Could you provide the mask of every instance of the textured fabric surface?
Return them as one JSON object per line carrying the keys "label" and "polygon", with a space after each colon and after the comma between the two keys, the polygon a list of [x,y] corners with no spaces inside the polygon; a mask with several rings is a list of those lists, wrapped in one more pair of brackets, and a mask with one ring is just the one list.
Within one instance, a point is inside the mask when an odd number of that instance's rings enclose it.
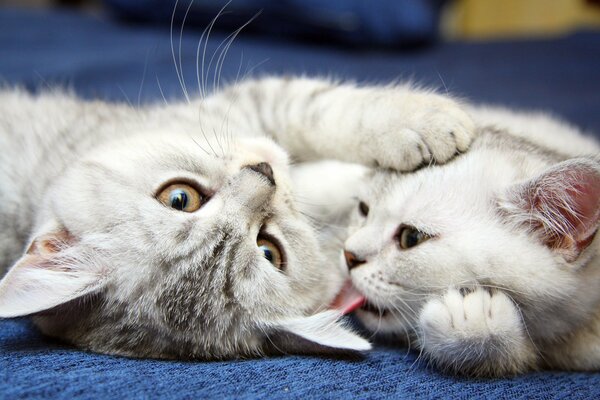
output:
{"label": "textured fabric surface", "polygon": [[[86,353],[41,337],[27,320],[0,321],[0,398],[38,397],[51,398],[93,397],[120,398],[318,398],[373,397],[476,398],[583,399],[600,398],[600,373],[539,372],[509,379],[491,380],[471,380],[444,376],[429,368],[404,349],[380,345],[363,359],[344,359],[290,356],[269,359],[219,362],[174,362],[126,359]],[[239,38],[231,48],[222,69],[222,78],[231,81],[248,71],[255,73],[296,73],[325,74],[367,82],[387,82],[402,77],[438,87],[475,100],[527,108],[548,110],[600,135],[600,33],[581,33],[563,39],[540,41],[443,44],[426,51],[408,53],[340,50],[332,47],[289,44],[275,39]],[[62,12],[30,12],[0,9],[0,80],[35,90],[58,84],[70,87],[83,96],[131,102],[162,101],[161,91],[169,99],[183,97],[171,54],[168,29],[125,26],[103,20]],[[181,42],[183,75],[190,95],[197,93],[196,54],[200,31],[185,30]],[[207,50],[206,64],[225,35],[211,35]],[[179,48],[179,27],[174,30],[175,49]],[[212,71],[207,82],[212,86]]]}
{"label": "textured fabric surface", "polygon": [[0,323],[0,398],[36,397],[69,399],[75,397],[136,398],[308,398],[381,398],[385,397],[408,398],[486,398],[569,399],[591,399],[600,397],[599,374],[588,373],[545,372],[498,380],[471,380],[444,376],[428,369],[421,363],[415,363],[415,355],[398,348],[380,347],[362,359],[328,359],[292,356],[267,359],[215,362],[181,362],[127,359],[86,353],[60,345],[40,336],[27,321],[5,321]]}

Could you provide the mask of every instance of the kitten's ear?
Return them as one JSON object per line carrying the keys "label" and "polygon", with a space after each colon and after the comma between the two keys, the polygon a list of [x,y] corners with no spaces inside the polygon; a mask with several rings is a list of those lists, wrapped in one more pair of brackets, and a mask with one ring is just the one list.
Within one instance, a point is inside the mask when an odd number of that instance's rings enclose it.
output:
{"label": "kitten's ear", "polygon": [[560,253],[570,262],[575,260],[586,247],[590,245],[598,229],[600,222],[600,164],[595,161],[583,158],[562,162],[534,179],[511,190],[508,196],[508,203],[502,204],[503,208],[520,223],[524,224],[538,232],[547,246]]}
{"label": "kitten's ear", "polygon": [[274,328],[277,333],[269,337],[269,344],[273,346],[273,350],[278,352],[301,353],[327,353],[349,351],[360,352],[370,350],[372,344],[355,333],[340,320],[342,314],[338,311],[330,310],[306,317],[300,317],[277,322]]}
{"label": "kitten's ear", "polygon": [[8,318],[26,315],[49,309],[89,293],[97,289],[101,282],[101,273],[94,266],[89,264],[83,265],[79,262],[82,258],[77,249],[78,240],[63,228],[55,228],[37,237],[31,244],[28,250],[15,264],[0,282],[0,318]]}

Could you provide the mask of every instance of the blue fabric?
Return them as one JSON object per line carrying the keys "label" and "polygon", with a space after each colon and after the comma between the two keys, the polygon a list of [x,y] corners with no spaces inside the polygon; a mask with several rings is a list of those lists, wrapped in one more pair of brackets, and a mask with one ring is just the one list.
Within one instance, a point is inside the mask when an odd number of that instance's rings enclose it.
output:
{"label": "blue fabric", "polygon": [[256,20],[245,30],[275,35],[317,40],[324,38],[354,45],[404,46],[421,44],[435,40],[440,10],[443,0],[294,0],[198,0],[104,0],[107,5],[111,6],[116,14],[126,19],[164,24],[174,17],[178,22],[186,18],[186,25],[204,28],[224,6],[226,13],[219,20],[216,26],[235,30],[256,15]]}
{"label": "blue fabric", "polygon": [[[538,372],[510,379],[471,380],[445,376],[429,368],[404,349],[378,345],[376,350],[361,359],[325,358],[292,356],[267,359],[219,362],[175,362],[127,359],[86,353],[40,336],[27,320],[0,321],[0,398],[103,398],[350,398],[414,397],[433,398],[476,398],[585,399],[600,398],[600,373]],[[255,73],[292,73],[326,74],[368,82],[384,82],[403,77],[444,88],[475,100],[552,111],[596,133],[600,134],[600,33],[584,32],[561,39],[515,42],[441,44],[426,51],[406,52],[342,50],[333,47],[292,44],[266,38],[240,37],[229,52],[222,70],[223,79],[233,80],[236,76],[254,68]],[[59,83],[71,87],[82,96],[132,102],[162,101],[160,87],[167,98],[182,98],[182,92],[173,66],[168,29],[120,25],[106,20],[62,12],[40,12],[0,9],[0,80],[36,90]],[[183,74],[190,94],[196,93],[196,48],[200,33],[186,30],[181,41]],[[213,34],[206,53],[211,56],[225,35]],[[179,47],[176,28],[175,49]]]}
{"label": "blue fabric", "polygon": [[27,321],[3,321],[0,325],[0,398],[10,399],[23,397],[71,399],[75,397],[96,398],[194,398],[230,398],[234,399],[257,398],[345,399],[354,398],[461,398],[520,399],[596,399],[600,397],[600,375],[592,373],[545,372],[529,374],[509,379],[489,380],[470,380],[441,375],[414,361],[416,357],[402,349],[381,346],[364,358],[355,360],[291,356],[267,359],[214,362],[182,362],[128,359],[85,353],[59,344],[41,337]]}

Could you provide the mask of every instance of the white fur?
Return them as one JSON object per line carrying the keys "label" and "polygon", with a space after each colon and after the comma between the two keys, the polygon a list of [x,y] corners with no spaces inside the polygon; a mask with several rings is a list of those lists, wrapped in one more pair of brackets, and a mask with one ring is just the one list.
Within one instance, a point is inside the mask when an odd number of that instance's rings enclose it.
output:
{"label": "white fur", "polygon": [[[407,335],[409,341],[415,341],[429,359],[444,368],[456,372],[483,375],[505,375],[543,366],[593,370],[600,369],[597,347],[600,342],[597,318],[600,301],[600,240],[598,236],[581,251],[572,242],[591,236],[598,228],[600,180],[599,147],[593,140],[584,136],[574,127],[538,113],[531,114],[511,112],[501,109],[471,107],[470,112],[482,133],[468,152],[446,165],[426,168],[409,175],[378,174],[370,180],[362,199],[370,205],[370,212],[365,220],[356,212],[345,248],[367,263],[349,271],[354,284],[375,306],[388,311],[382,316],[363,310],[358,313],[367,327],[375,331]],[[413,248],[400,250],[395,234],[404,223],[430,235],[430,239]],[[575,195],[585,183],[589,194]],[[573,210],[582,204],[585,216]],[[461,294],[456,288],[469,288],[466,295]]]}
{"label": "white fur", "polygon": [[340,326],[338,320],[343,316],[335,310],[330,310],[300,319],[291,319],[277,322],[275,326],[280,326],[297,335],[314,343],[330,348],[351,349],[357,351],[366,351],[371,349],[370,343],[361,337],[351,333],[351,329]]}

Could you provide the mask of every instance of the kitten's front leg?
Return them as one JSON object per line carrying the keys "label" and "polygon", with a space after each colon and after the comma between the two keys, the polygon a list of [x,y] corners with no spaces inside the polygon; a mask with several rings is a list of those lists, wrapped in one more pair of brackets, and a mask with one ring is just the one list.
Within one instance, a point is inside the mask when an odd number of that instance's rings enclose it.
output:
{"label": "kitten's front leg", "polygon": [[536,362],[536,352],[527,334],[517,307],[507,295],[500,291],[490,291],[483,288],[477,288],[473,291],[461,291],[451,288],[442,298],[429,301],[421,312],[419,320],[419,341],[424,354],[435,364],[443,369],[454,373],[481,376],[502,376],[523,372],[534,367]]}
{"label": "kitten's front leg", "polygon": [[422,166],[446,162],[453,158],[457,153],[466,151],[475,135],[475,127],[470,117],[459,104],[448,96],[417,90],[404,85],[397,87],[385,87],[361,88],[353,95],[345,95],[341,93],[339,97],[332,100],[340,103],[337,107],[331,106],[332,110],[338,109],[338,118],[335,112],[324,117],[321,127],[326,136],[336,139],[337,157],[369,166],[389,168],[401,171],[412,171]]}
{"label": "kitten's front leg", "polygon": [[209,100],[206,106],[222,104],[227,98],[232,105],[229,115],[231,121],[239,119],[239,125],[247,132],[251,127],[255,133],[271,136],[297,160],[335,159],[371,166],[390,168],[401,171],[410,171],[422,165],[446,162],[457,153],[467,150],[475,134],[475,127],[470,117],[457,102],[446,96],[412,88],[408,86],[358,86],[350,84],[340,84],[326,80],[305,78],[266,78],[246,82],[232,87]]}

